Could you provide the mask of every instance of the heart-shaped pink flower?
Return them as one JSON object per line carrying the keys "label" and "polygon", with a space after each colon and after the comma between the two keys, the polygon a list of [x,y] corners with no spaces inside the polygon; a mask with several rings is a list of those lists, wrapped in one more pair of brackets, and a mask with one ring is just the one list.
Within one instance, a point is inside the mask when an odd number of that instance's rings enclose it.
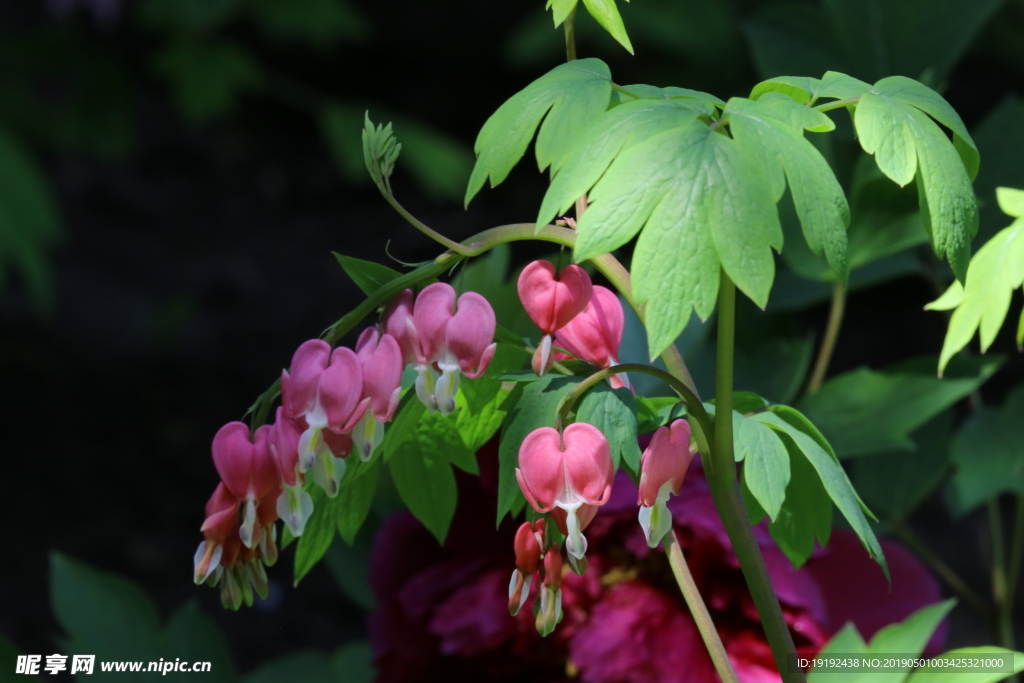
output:
{"label": "heart-shaped pink flower", "polygon": [[586,550],[586,542],[577,512],[583,505],[601,506],[609,499],[614,472],[609,445],[604,435],[593,425],[578,422],[567,426],[562,434],[550,427],[543,427],[533,431],[524,439],[520,447],[516,475],[524,495],[537,512],[549,512],[558,507],[566,513],[567,549],[570,555],[578,560],[582,559]]}
{"label": "heart-shaped pink flower", "polygon": [[590,277],[580,266],[568,265],[555,277],[555,266],[545,260],[537,260],[526,266],[521,273],[517,285],[519,297],[528,315],[546,335],[552,335],[567,324],[586,307],[591,298],[592,284]]}

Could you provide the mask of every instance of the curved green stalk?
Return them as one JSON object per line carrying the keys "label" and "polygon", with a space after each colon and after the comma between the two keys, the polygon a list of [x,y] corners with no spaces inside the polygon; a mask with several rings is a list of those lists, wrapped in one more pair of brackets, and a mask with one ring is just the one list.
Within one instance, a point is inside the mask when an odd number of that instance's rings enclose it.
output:
{"label": "curved green stalk", "polygon": [[588,390],[601,381],[616,374],[631,372],[645,373],[658,378],[670,385],[681,397],[687,408],[687,415],[693,418],[690,422],[700,451],[704,453],[711,453],[712,445],[711,441],[713,425],[711,419],[699,398],[681,379],[656,367],[644,364],[619,364],[596,372],[586,378],[563,396],[556,410],[555,428],[561,432],[569,413],[577,400]]}
{"label": "curved green stalk", "polygon": [[706,648],[723,683],[740,683],[705,604],[701,597],[687,564],[674,530],[671,530],[662,541],[674,575],[693,618],[696,623],[704,641]]}
{"label": "curved green stalk", "polygon": [[732,544],[752,597],[778,668],[785,683],[802,683],[806,680],[801,670],[790,668],[790,659],[795,656],[796,650],[740,496],[736,478],[733,444],[733,367],[735,324],[735,285],[723,269],[719,291],[716,384],[716,413],[714,421],[714,448],[711,454],[715,466],[706,473],[715,503]]}
{"label": "curved green stalk", "polygon": [[830,311],[825,333],[806,391],[808,395],[816,392],[820,387],[827,372],[839,333],[844,313],[846,293],[846,289],[841,282],[836,282],[831,300]]}

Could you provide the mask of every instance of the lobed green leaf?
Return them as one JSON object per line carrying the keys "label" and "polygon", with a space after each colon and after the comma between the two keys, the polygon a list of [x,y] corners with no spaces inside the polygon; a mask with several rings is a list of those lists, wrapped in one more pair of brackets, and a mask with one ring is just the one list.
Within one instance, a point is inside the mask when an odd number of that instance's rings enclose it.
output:
{"label": "lobed green leaf", "polygon": [[537,130],[536,154],[539,169],[544,170],[569,147],[592,120],[607,109],[611,90],[610,72],[604,62],[593,58],[572,61],[554,68],[505,102],[485,123],[477,137],[474,149],[478,156],[469,181],[465,199],[467,206],[489,176],[492,188],[503,181],[516,163],[522,158],[531,139]]}

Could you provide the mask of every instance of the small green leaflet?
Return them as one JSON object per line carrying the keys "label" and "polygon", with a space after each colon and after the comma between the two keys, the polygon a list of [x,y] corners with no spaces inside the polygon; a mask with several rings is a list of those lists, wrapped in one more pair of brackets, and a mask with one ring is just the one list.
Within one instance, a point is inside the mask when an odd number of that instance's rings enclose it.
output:
{"label": "small green leaflet", "polygon": [[334,256],[346,273],[366,296],[373,294],[381,287],[402,274],[384,265],[347,256],[335,252]]}
{"label": "small green leaflet", "polygon": [[[693,99],[640,99],[627,102],[597,117],[577,143],[552,163],[553,180],[545,195],[537,220],[538,229],[566,211],[597,182],[616,156],[633,146],[659,133],[688,124],[702,114],[711,115],[715,106],[709,102]],[[587,238],[600,244],[601,234],[592,232]]]}
{"label": "small green leaflet", "polygon": [[506,412],[502,427],[502,436],[499,448],[499,476],[496,526],[520,501],[524,501],[515,473],[518,463],[519,446],[529,433],[540,427],[553,427],[559,401],[579,382],[579,378],[569,377],[547,376],[536,381],[517,384],[500,408]]}
{"label": "small green leaflet", "polygon": [[[939,372],[941,376],[949,360],[966,345],[980,328],[981,349],[984,353],[991,345],[1002,326],[1008,312],[1013,291],[1024,285],[1024,191],[1007,188],[997,188],[997,198],[1003,211],[1016,219],[1011,225],[998,233],[975,254],[968,268],[965,286],[956,280],[944,295],[924,308],[932,310],[955,309],[950,320],[939,361]],[[1024,335],[1018,332],[1018,346],[1022,343]]]}
{"label": "small green leaflet", "polygon": [[[814,467],[797,444],[788,435],[776,432],[789,454],[790,476],[783,503],[775,520],[769,524],[769,533],[796,569],[800,567],[813,555],[816,542],[822,547],[826,546],[830,538],[833,515],[833,503]],[[745,468],[744,477],[748,476]]]}
{"label": "small green leaflet", "polygon": [[704,320],[713,312],[722,267],[744,293],[762,308],[766,303],[774,274],[773,248],[781,251],[783,238],[767,172],[736,140],[718,133],[697,119],[688,124],[654,136],[618,155],[590,194],[592,204],[577,225],[579,237],[573,256],[578,262],[623,245],[644,228],[638,239],[631,269],[637,303],[646,304],[649,352],[653,358],[679,336],[694,310]]}
{"label": "small green leaflet", "polygon": [[610,445],[615,471],[622,461],[634,474],[639,474],[641,454],[637,441],[637,409],[635,400],[631,391],[625,388],[613,389],[605,382],[601,382],[586,392],[576,405],[576,421],[590,424],[598,428],[607,439]]}
{"label": "small green leaflet", "polygon": [[[917,178],[922,216],[937,254],[946,256],[959,280],[964,280],[970,257],[970,241],[978,228],[978,209],[971,181],[977,174],[980,158],[975,145],[961,119],[943,98],[929,88],[909,78],[894,76],[879,81],[860,97],[854,118],[855,127],[863,149],[874,156],[879,168],[891,179],[902,186]],[[953,130],[953,144],[938,126],[935,120]]]}
{"label": "small green leaflet", "polygon": [[869,84],[839,72],[829,71],[822,78],[781,76],[768,79],[760,83],[753,88],[750,95],[750,100],[757,100],[767,93],[779,93],[789,97],[799,104],[813,105],[820,96],[837,99],[847,99],[859,97],[872,88]]}
{"label": "small green leaflet", "polygon": [[986,407],[969,418],[952,441],[952,458],[957,469],[946,491],[946,499],[953,514],[961,516],[981,504],[1006,492],[1024,493],[1024,445],[1020,440],[1020,421],[1024,411],[1024,387],[1020,386],[1007,399],[1001,408]]}
{"label": "small green leaflet", "polygon": [[790,458],[785,446],[773,429],[739,413],[734,411],[734,449],[736,462],[744,461],[744,475],[748,489],[764,511],[775,521],[786,497],[786,492],[790,479]]}
{"label": "small green leaflet", "polygon": [[503,104],[486,122],[478,135],[474,148],[478,158],[470,178],[465,199],[466,206],[490,176],[492,188],[503,181],[516,163],[521,159],[539,126],[536,145],[536,153],[539,169],[544,170],[571,145],[592,119],[607,109],[611,91],[610,71],[602,60],[588,58],[562,64],[536,80]]}
{"label": "small green leaflet", "polygon": [[[614,0],[583,0],[585,6],[598,23],[633,55],[633,49]],[[552,9],[554,24],[556,28],[564,22],[576,7],[578,0],[548,0],[546,9]]]}
{"label": "small green leaflet", "polygon": [[802,130],[831,130],[835,126],[826,115],[798,104],[787,95],[767,92],[758,102],[738,97],[730,99],[722,116],[729,116],[731,130],[736,139],[760,158],[768,171],[776,202],[782,197],[787,181],[808,245],[816,256],[825,255],[834,272],[845,282],[848,273],[846,229],[850,221],[850,210],[843,190],[824,157],[802,134]]}

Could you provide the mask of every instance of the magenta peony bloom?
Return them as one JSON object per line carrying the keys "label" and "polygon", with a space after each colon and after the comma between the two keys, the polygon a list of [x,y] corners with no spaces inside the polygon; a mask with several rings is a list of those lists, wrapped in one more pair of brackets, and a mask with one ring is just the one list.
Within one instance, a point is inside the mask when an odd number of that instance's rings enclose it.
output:
{"label": "magenta peony bloom", "polygon": [[[494,532],[496,445],[494,441],[479,452],[481,478],[460,478],[458,511],[443,549],[408,512],[392,517],[379,531],[371,560],[371,581],[380,606],[370,621],[379,681],[433,680],[458,681],[582,681],[586,683],[708,683],[718,680],[698,631],[677,589],[662,549],[651,549],[636,521],[637,488],[623,472],[615,478],[611,496],[589,525],[588,567],[582,575],[563,572],[561,584],[561,622],[546,639],[538,636],[531,609],[509,616],[508,576],[515,564],[514,541],[519,525],[508,519]],[[836,528],[828,545],[795,571],[761,524],[754,531],[800,654],[814,654],[849,620],[869,639],[883,625],[903,620],[916,609],[941,599],[937,582],[905,549],[890,541],[882,541],[892,574],[892,590],[852,533]],[[766,638],[696,458],[678,493],[667,504],[693,575],[742,682],[765,683],[780,681]],[[531,590],[532,605],[542,603],[537,580]]]}

